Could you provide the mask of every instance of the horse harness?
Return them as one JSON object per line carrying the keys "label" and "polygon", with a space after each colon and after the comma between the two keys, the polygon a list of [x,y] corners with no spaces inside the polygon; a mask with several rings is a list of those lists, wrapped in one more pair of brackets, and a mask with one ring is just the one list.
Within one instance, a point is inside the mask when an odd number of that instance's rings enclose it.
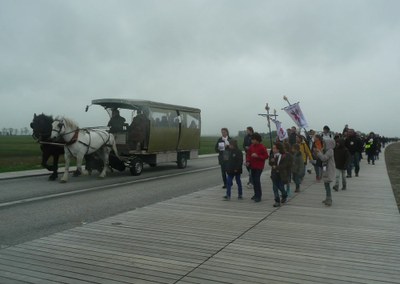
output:
{"label": "horse harness", "polygon": [[[64,133],[62,136],[69,134],[73,132],[74,132],[74,135],[70,141],[64,144],[65,146],[69,146],[77,142],[81,143],[87,147],[86,156],[91,148],[96,149],[90,145],[91,143],[91,135],[90,131],[84,128],[81,129],[79,128],[76,129],[70,132]],[[79,140],[78,138],[80,130],[82,130],[86,132],[89,136],[89,143],[85,143]],[[113,145],[109,144],[109,143],[111,136],[109,133],[105,133],[107,134],[107,139],[101,135],[99,134],[100,137],[103,141],[103,146],[111,147]],[[64,122],[61,120],[54,120],[59,122],[58,124],[59,130],[51,129],[59,134],[60,134],[62,130],[62,127],[65,127]],[[72,155],[71,150],[70,152],[69,147],[67,147],[67,148],[71,155]],[[93,130],[91,130],[95,132],[97,131]],[[101,133],[104,133],[102,130]]]}

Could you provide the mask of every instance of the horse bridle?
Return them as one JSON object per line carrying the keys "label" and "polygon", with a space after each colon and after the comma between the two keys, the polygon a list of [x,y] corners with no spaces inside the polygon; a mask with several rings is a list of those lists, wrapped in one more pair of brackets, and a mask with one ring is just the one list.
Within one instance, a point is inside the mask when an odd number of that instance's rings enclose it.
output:
{"label": "horse bridle", "polygon": [[[74,144],[77,140],[78,141],[79,128],[78,128],[74,130],[69,132],[64,133],[62,136],[72,133],[74,133],[74,135],[70,141],[65,143],[66,147],[67,146]],[[58,122],[58,130],[52,128],[52,131],[56,132],[60,137],[60,134],[62,130],[63,127],[65,127],[64,121],[62,120],[55,120],[53,121]],[[62,138],[64,139],[63,136]]]}
{"label": "horse bridle", "polygon": [[53,128],[52,127],[52,131],[53,131],[59,134],[61,133],[63,127],[65,127],[65,125],[63,121],[64,120],[55,120],[53,121],[58,122],[58,130],[57,130]]}

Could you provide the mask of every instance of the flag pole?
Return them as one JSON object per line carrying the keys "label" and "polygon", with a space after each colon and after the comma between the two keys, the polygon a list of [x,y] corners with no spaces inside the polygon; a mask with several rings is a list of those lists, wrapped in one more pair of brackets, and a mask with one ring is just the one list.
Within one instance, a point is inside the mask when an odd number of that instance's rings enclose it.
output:
{"label": "flag pole", "polygon": [[287,97],[287,96],[284,95],[283,98],[286,102],[287,100],[287,102],[289,105],[290,107],[292,105],[289,101]]}
{"label": "flag pole", "polygon": [[272,114],[270,114],[270,108],[267,102],[265,108],[265,110],[268,112],[265,114],[259,114],[259,116],[262,116],[267,118],[267,123],[269,131],[270,146],[272,149],[272,138],[271,125],[270,121],[271,117],[274,117],[275,120],[278,115],[277,116],[276,111],[274,108],[274,113]]}

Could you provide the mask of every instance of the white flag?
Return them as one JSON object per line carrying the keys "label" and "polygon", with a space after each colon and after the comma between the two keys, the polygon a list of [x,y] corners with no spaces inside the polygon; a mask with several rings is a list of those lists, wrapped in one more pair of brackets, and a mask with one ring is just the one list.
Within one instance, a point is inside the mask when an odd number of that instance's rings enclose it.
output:
{"label": "white flag", "polygon": [[282,123],[281,122],[277,120],[271,119],[275,124],[276,126],[277,135],[280,141],[282,141],[288,138],[287,130],[282,127]]}
{"label": "white flag", "polygon": [[308,126],[307,122],[300,108],[299,103],[296,103],[282,109],[286,111],[286,113],[289,115],[299,128],[307,128]]}

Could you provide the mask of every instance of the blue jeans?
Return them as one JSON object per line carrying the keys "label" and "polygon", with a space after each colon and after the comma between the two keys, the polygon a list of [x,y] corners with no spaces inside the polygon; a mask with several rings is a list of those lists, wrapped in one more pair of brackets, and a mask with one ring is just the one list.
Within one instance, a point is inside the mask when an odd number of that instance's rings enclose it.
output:
{"label": "blue jeans", "polygon": [[261,185],[261,181],[260,181],[262,170],[260,169],[251,169],[251,173],[253,181],[254,196],[255,200],[261,200],[262,192]]}
{"label": "blue jeans", "polygon": [[275,202],[280,203],[280,198],[279,191],[281,192],[282,198],[282,199],[286,199],[287,197],[287,193],[285,189],[284,184],[278,175],[277,177],[272,179],[273,183],[273,188],[274,198]]}
{"label": "blue jeans", "polygon": [[322,173],[322,168],[320,166],[316,165],[314,165],[315,172],[316,176],[317,179],[321,179]]}
{"label": "blue jeans", "polygon": [[330,199],[331,201],[332,197],[331,192],[330,183],[325,182],[324,184],[326,192],[326,199]]}
{"label": "blue jeans", "polygon": [[343,188],[346,188],[347,182],[346,184],[346,179],[345,170],[337,169],[336,170],[336,174],[335,185],[338,189],[339,185],[340,177],[342,178],[342,184]]}
{"label": "blue jeans", "polygon": [[367,154],[367,158],[368,164],[372,161],[372,164],[376,163],[375,162],[375,154],[370,152],[370,153]]}
{"label": "blue jeans", "polygon": [[242,196],[242,187],[241,178],[241,174],[228,174],[227,177],[227,188],[226,195],[230,197],[231,195],[231,189],[233,184],[233,180],[234,178],[238,187],[238,196]]}
{"label": "blue jeans", "polygon": [[300,175],[295,173],[293,173],[293,180],[296,186],[296,189],[300,188],[301,180]]}
{"label": "blue jeans", "polygon": [[359,152],[355,152],[355,153],[351,155],[351,157],[350,162],[347,169],[347,174],[348,176],[352,176],[352,170],[354,166],[355,174],[358,175],[360,168],[360,154]]}

